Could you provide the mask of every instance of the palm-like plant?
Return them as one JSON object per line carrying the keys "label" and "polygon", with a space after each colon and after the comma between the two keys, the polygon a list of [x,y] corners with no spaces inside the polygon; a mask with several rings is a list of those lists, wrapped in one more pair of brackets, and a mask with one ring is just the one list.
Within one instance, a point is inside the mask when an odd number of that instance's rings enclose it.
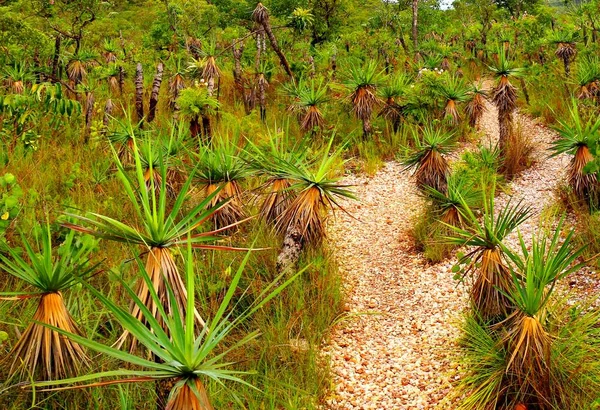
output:
{"label": "palm-like plant", "polygon": [[72,55],[67,65],[66,69],[69,80],[75,85],[81,83],[87,76],[89,68],[96,64],[96,56],[93,52],[84,50],[76,54]]}
{"label": "palm-like plant", "polygon": [[332,177],[333,168],[341,153],[343,146],[331,153],[331,149],[333,141],[333,136],[324,150],[320,161],[315,162],[299,161],[295,157],[289,158],[271,156],[271,172],[275,172],[278,177],[293,182],[289,188],[293,193],[288,207],[282,210],[275,223],[275,230],[284,237],[283,247],[278,259],[278,270],[285,271],[296,263],[302,250],[306,247],[314,247],[319,245],[325,236],[325,228],[326,220],[331,211],[344,210],[338,202],[340,198],[355,198],[348,186],[340,183],[338,178]]}
{"label": "palm-like plant", "polygon": [[260,206],[259,213],[261,219],[275,225],[283,213],[290,205],[296,193],[291,188],[294,181],[290,179],[288,173],[277,164],[284,163],[292,164],[293,167],[300,167],[306,163],[308,152],[305,140],[289,148],[288,133],[281,136],[269,135],[267,146],[259,146],[249,141],[251,162],[250,166],[258,173],[266,177],[266,181],[259,189],[265,197]]}
{"label": "palm-like plant", "polygon": [[553,151],[553,156],[565,153],[569,154],[573,156],[568,171],[568,182],[579,199],[594,199],[598,191],[598,179],[596,173],[587,173],[585,169],[586,165],[591,162],[594,158],[590,150],[596,143],[600,137],[600,118],[597,118],[594,122],[591,118],[585,121],[581,118],[576,100],[573,100],[570,110],[570,120],[558,119],[559,124],[555,129],[558,133],[560,138],[552,142],[551,150]]}
{"label": "palm-like plant", "polygon": [[576,80],[578,87],[577,98],[582,99],[587,99],[597,97],[600,91],[600,59],[596,56],[591,56],[578,63],[576,74]]}
{"label": "palm-like plant", "polygon": [[438,85],[437,93],[445,100],[444,117],[449,118],[451,125],[457,125],[460,120],[460,115],[456,104],[466,101],[468,97],[467,89],[463,79],[456,76],[449,76]]}
{"label": "palm-like plant", "polygon": [[351,67],[348,78],[344,84],[350,91],[348,99],[352,107],[351,111],[355,117],[363,123],[363,138],[367,138],[372,131],[371,118],[374,107],[380,104],[380,100],[377,96],[377,89],[381,81],[381,76],[382,72],[378,69],[376,61],[371,60],[362,67],[354,65]]}
{"label": "palm-like plant", "polygon": [[465,201],[461,200],[463,216],[468,222],[467,227],[459,227],[448,225],[452,230],[452,234],[446,239],[450,244],[473,247],[469,253],[460,257],[455,269],[462,269],[464,277],[468,275],[473,276],[473,283],[471,291],[471,299],[473,307],[479,316],[485,321],[495,321],[504,319],[511,313],[514,307],[507,295],[511,294],[513,287],[511,275],[506,263],[505,248],[502,243],[505,237],[513,231],[529,217],[530,210],[519,203],[513,206],[510,202],[495,216],[493,190],[489,195],[485,195],[484,200],[483,218],[481,223]]}
{"label": "palm-like plant", "polygon": [[384,103],[381,110],[377,116],[383,117],[392,124],[393,131],[397,133],[403,113],[403,108],[399,103],[397,99],[405,95],[407,87],[411,84],[411,79],[405,75],[396,75],[388,85],[380,88],[379,93],[380,97],[383,99]]}
{"label": "palm-like plant", "polygon": [[1,77],[6,83],[6,84],[13,94],[21,94],[24,92],[25,86],[28,82],[32,82],[35,80],[35,76],[29,71],[24,63],[19,62],[15,62],[11,65],[8,65],[3,68],[2,76]]}
{"label": "palm-like plant", "polygon": [[482,87],[484,86],[480,83],[476,84],[472,84],[468,92],[467,103],[465,107],[465,111],[469,120],[469,125],[472,127],[476,127],[479,121],[486,109],[485,102],[487,99],[487,91]]}
{"label": "palm-like plant", "polygon": [[[206,122],[210,116],[215,114],[220,105],[217,99],[208,95],[205,88],[198,86],[194,86],[180,91],[176,102],[181,114],[190,121],[190,133],[192,137],[196,137],[202,134],[205,140],[209,141],[212,136],[210,127]],[[200,125],[200,119],[202,119],[202,128]]]}
{"label": "palm-like plant", "polygon": [[523,69],[515,67],[509,60],[503,48],[499,48],[497,61],[489,67],[497,79],[497,83],[492,91],[492,102],[497,108],[498,112],[499,134],[499,146],[501,153],[504,153],[507,144],[512,134],[513,122],[513,113],[517,107],[517,90],[510,82],[510,78],[519,78],[523,73]]}
{"label": "palm-like plant", "polygon": [[169,68],[172,73],[169,79],[169,105],[171,109],[176,111],[178,110],[177,101],[180,95],[180,93],[185,87],[185,80],[183,63],[181,59],[173,59],[169,61]]}
{"label": "palm-like plant", "polygon": [[554,33],[551,39],[551,42],[556,45],[555,55],[563,62],[565,74],[567,78],[570,76],[570,66],[571,62],[575,59],[576,54],[576,50],[575,45],[576,45],[575,38],[572,32],[561,30],[554,32]]}
{"label": "palm-like plant", "polygon": [[104,40],[103,44],[103,48],[104,50],[102,54],[103,54],[106,63],[109,64],[115,63],[117,61],[118,47],[116,43],[113,39],[108,39],[108,38]]}
{"label": "palm-like plant", "polygon": [[481,195],[473,186],[472,181],[463,174],[451,173],[447,180],[447,188],[445,192],[441,192],[429,186],[424,186],[424,191],[428,198],[432,200],[437,214],[437,218],[445,224],[460,227],[465,227],[469,221],[464,217],[467,213],[466,209],[476,209]]}
{"label": "palm-like plant", "polygon": [[422,188],[428,186],[442,193],[446,193],[447,179],[449,172],[449,165],[447,160],[444,155],[449,153],[454,147],[453,134],[444,130],[440,127],[436,127],[428,125],[420,130],[422,135],[420,138],[418,129],[413,129],[413,136],[415,143],[414,151],[403,163],[405,170],[415,168],[414,175],[418,186]]}
{"label": "palm-like plant", "polygon": [[297,84],[291,84],[286,87],[287,94],[294,99],[288,110],[298,113],[298,118],[301,128],[304,132],[313,131],[322,128],[324,124],[324,118],[320,108],[328,101],[327,91],[329,86],[321,80],[318,83],[313,80],[309,83],[299,79]]}
{"label": "palm-like plant", "polygon": [[[214,381],[227,390],[226,381],[248,384],[240,378],[250,372],[231,369],[233,363],[226,361],[230,354],[255,340],[259,335],[258,331],[249,332],[244,337],[232,344],[222,347],[227,339],[251,316],[280,294],[301,272],[297,273],[286,280],[280,276],[265,288],[236,315],[232,314],[232,305],[238,306],[239,302],[234,299],[248,256],[242,262],[236,273],[232,276],[230,285],[216,313],[203,327],[197,328],[195,318],[195,295],[196,291],[194,266],[191,249],[192,245],[188,247],[185,267],[186,281],[189,294],[183,313],[176,310],[171,313],[162,307],[164,300],[155,291],[150,294],[153,304],[159,307],[157,315],[147,308],[147,303],[122,279],[121,284],[142,316],[134,315],[116,304],[91,286],[85,285],[118,320],[125,330],[132,335],[151,352],[156,360],[152,361],[85,338],[77,334],[54,327],[49,327],[77,343],[137,368],[105,371],[48,383],[35,383],[35,387],[41,387],[84,383],[99,379],[111,379],[87,385],[93,386],[121,383],[174,380],[166,405],[166,410],[213,410],[211,402],[205,387],[206,380]],[[149,289],[153,288],[153,273],[145,270],[142,263],[138,261],[142,280]],[[176,290],[167,286],[169,305],[177,304]],[[231,391],[234,400],[243,407],[241,400]],[[69,388],[80,388],[86,385],[77,385]]]}
{"label": "palm-like plant", "polygon": [[89,364],[89,359],[80,345],[70,340],[60,337],[58,333],[43,325],[51,325],[60,330],[80,335],[80,331],[68,310],[63,299],[63,293],[80,280],[90,275],[96,267],[91,265],[88,258],[94,244],[88,241],[80,245],[76,244],[74,232],[69,233],[60,247],[53,250],[50,228],[47,224],[39,237],[38,252],[22,234],[21,236],[26,259],[18,249],[8,248],[8,256],[0,255],[0,269],[25,282],[36,290],[25,292],[1,292],[0,298],[16,300],[35,298],[40,300],[31,322],[4,360],[12,360],[9,373],[13,375],[18,371],[21,377],[28,372],[35,375],[38,368],[42,368],[42,377],[47,380],[53,380],[73,375],[84,365]]}
{"label": "palm-like plant", "polygon": [[222,137],[215,138],[210,146],[200,146],[200,152],[197,156],[198,160],[196,178],[200,183],[207,197],[211,197],[210,202],[206,204],[207,208],[211,208],[221,204],[220,209],[213,214],[212,219],[216,229],[234,225],[245,218],[246,214],[244,207],[243,192],[241,184],[249,174],[247,162],[243,156],[244,151],[239,149],[235,141]]}
{"label": "palm-like plant", "polygon": [[[512,374],[522,387],[520,394],[528,401],[527,405],[544,405],[552,397],[551,378],[551,358],[552,338],[548,322],[548,312],[546,308],[557,282],[584,265],[575,263],[584,249],[573,250],[573,229],[563,239],[562,235],[563,217],[550,240],[545,235],[538,239],[534,236],[531,251],[520,235],[522,257],[509,252],[513,282],[513,289],[507,295],[515,310],[504,322],[499,324],[505,331],[502,339],[507,352],[506,372]],[[563,406],[569,405],[563,402]]]}
{"label": "palm-like plant", "polygon": [[[159,167],[161,180],[159,184],[154,178],[154,172],[150,173],[150,189],[146,189],[145,169],[134,137],[134,153],[135,168],[133,176],[127,173],[123,164],[116,158],[117,174],[123,184],[123,188],[134,209],[139,225],[128,224],[97,213],[89,213],[85,216],[81,215],[70,215],[84,224],[64,224],[71,229],[109,240],[138,245],[144,248],[147,255],[145,269],[151,277],[151,286],[143,279],[138,280],[136,292],[137,296],[156,319],[161,320],[160,310],[164,309],[169,315],[175,315],[177,310],[181,316],[187,307],[188,293],[180,275],[172,251],[186,243],[188,235],[194,248],[205,249],[234,249],[229,247],[206,242],[215,242],[217,233],[225,229],[195,232],[225,204],[220,204],[213,208],[209,208],[209,204],[218,193],[217,191],[187,211],[182,211],[195,171],[193,170],[173,202],[169,201],[166,184],[166,168],[162,162]],[[145,321],[145,314],[138,304],[132,303],[131,314],[141,321]],[[175,304],[169,295],[169,288],[174,293]],[[129,333],[125,332],[121,338],[121,344],[125,340]],[[132,352],[136,345],[135,339],[131,346]],[[203,321],[196,311],[198,322]],[[157,295],[159,299],[153,298],[153,294]]]}

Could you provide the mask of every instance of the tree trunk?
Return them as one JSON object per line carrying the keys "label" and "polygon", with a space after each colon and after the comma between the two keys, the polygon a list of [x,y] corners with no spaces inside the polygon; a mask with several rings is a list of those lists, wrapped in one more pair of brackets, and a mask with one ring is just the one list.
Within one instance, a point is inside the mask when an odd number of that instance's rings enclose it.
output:
{"label": "tree trunk", "polygon": [[93,113],[93,109],[95,104],[95,98],[93,92],[88,92],[86,98],[85,126],[84,138],[84,142],[87,144],[89,140],[91,129]]}
{"label": "tree trunk", "polygon": [[152,122],[155,118],[158,101],[160,88],[162,80],[163,71],[164,67],[162,62],[157,65],[157,71],[154,79],[150,98],[149,103],[148,122]]}
{"label": "tree trunk", "polygon": [[135,84],[135,103],[137,118],[138,122],[142,122],[144,118],[143,93],[143,69],[141,63],[137,63],[136,67]]}
{"label": "tree trunk", "polygon": [[264,79],[264,75],[260,73],[258,80],[259,101],[260,113],[261,120],[264,122],[266,121],[266,79]]}
{"label": "tree trunk", "polygon": [[564,58],[566,59],[563,59],[565,75],[568,79],[570,75],[570,62],[568,58]]}
{"label": "tree trunk", "polygon": [[204,138],[205,143],[210,143],[212,138],[212,130],[210,118],[206,115],[202,115],[202,130]]}
{"label": "tree trunk", "polygon": [[512,128],[513,116],[512,112],[506,112],[498,109],[499,138],[498,142],[499,146],[500,154],[504,155],[508,142],[512,133]]}
{"label": "tree trunk", "polygon": [[59,61],[61,46],[61,36],[59,35],[58,34],[55,40],[55,46],[53,59],[52,70],[52,81],[55,82],[57,78],[58,72]]}
{"label": "tree trunk", "polygon": [[213,94],[215,86],[215,81],[214,77],[209,77],[207,80],[207,96],[211,97]]}
{"label": "tree trunk", "polygon": [[366,140],[372,131],[372,127],[371,123],[370,118],[364,118],[363,121],[363,139]]}
{"label": "tree trunk", "polygon": [[118,76],[119,88],[120,96],[124,95],[123,94],[125,75],[124,70],[122,66],[119,66],[119,72]]}
{"label": "tree trunk", "polygon": [[413,0],[412,3],[412,37],[414,50],[412,51],[417,52],[418,48],[418,0]]}
{"label": "tree trunk", "polygon": [[250,112],[248,101],[245,90],[244,83],[241,61],[242,53],[243,55],[244,46],[242,42],[236,43],[234,39],[232,47],[234,61],[234,65],[233,72],[235,88],[242,99],[246,115],[248,115]]}
{"label": "tree trunk", "polygon": [[198,117],[195,117],[190,120],[190,134],[193,138],[197,137],[200,133],[200,127],[198,119]]}
{"label": "tree trunk", "polygon": [[278,256],[276,266],[277,271],[280,273],[286,272],[294,269],[299,259],[303,246],[302,235],[298,229],[294,227],[291,227],[287,229],[282,248]]}
{"label": "tree trunk", "polygon": [[288,74],[292,80],[294,77],[289,64],[285,56],[279,47],[275,37],[268,22],[266,22],[263,26],[272,47],[275,52],[278,56],[281,64],[284,68],[287,74]]}

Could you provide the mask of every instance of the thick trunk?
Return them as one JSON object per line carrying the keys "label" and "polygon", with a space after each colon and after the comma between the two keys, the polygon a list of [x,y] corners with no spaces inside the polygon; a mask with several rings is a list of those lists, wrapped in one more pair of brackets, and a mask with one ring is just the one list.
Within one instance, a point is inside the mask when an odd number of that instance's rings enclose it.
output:
{"label": "thick trunk", "polygon": [[412,3],[412,37],[414,50],[412,51],[417,52],[418,48],[418,0],[413,0]]}
{"label": "thick trunk", "polygon": [[207,80],[207,96],[211,97],[213,95],[215,87],[215,81],[214,77],[209,77]]}
{"label": "thick trunk", "polygon": [[564,58],[566,59],[563,59],[565,75],[568,79],[570,75],[570,62],[568,58]]}
{"label": "thick trunk", "polygon": [[59,60],[61,47],[61,36],[59,35],[58,34],[55,40],[55,46],[53,59],[52,70],[52,79],[53,83],[57,77],[59,64]]}
{"label": "thick trunk", "polygon": [[149,104],[148,122],[152,122],[156,114],[156,110],[158,102],[160,88],[162,80],[163,71],[164,67],[162,62],[157,65],[157,71],[153,83]]}
{"label": "thick trunk", "polygon": [[137,118],[138,122],[142,122],[144,118],[143,93],[143,69],[141,63],[137,63],[136,67],[135,84],[135,103]]}
{"label": "thick trunk", "polygon": [[302,235],[298,229],[290,227],[286,232],[284,239],[282,248],[278,256],[276,266],[278,272],[282,273],[290,271],[294,269],[299,259],[303,246]]}

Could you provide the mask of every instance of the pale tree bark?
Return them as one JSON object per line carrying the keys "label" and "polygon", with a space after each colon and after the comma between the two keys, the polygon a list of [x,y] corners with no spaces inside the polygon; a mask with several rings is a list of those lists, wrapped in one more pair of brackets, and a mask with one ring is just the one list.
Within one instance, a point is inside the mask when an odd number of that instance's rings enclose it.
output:
{"label": "pale tree bark", "polygon": [[294,227],[290,227],[286,232],[282,248],[278,256],[276,266],[277,271],[280,273],[291,271],[294,269],[298,261],[303,248],[303,244],[302,235],[298,229]]}

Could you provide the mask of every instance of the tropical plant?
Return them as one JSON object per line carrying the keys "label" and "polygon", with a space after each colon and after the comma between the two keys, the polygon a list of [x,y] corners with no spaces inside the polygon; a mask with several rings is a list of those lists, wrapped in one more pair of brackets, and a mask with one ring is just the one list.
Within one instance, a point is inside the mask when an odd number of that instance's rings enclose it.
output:
{"label": "tropical plant", "polygon": [[554,156],[565,153],[573,156],[571,160],[567,176],[569,184],[579,199],[595,200],[598,193],[598,178],[595,172],[587,172],[586,166],[594,160],[591,149],[597,142],[600,137],[600,118],[584,120],[581,116],[576,100],[573,98],[569,120],[557,118],[558,124],[555,128],[560,137],[552,142],[551,149]]}
{"label": "tropical plant", "polygon": [[580,61],[577,66],[576,77],[576,82],[578,86],[577,94],[577,98],[582,99],[590,99],[598,96],[600,89],[600,59],[596,56],[587,56],[589,57]]}
{"label": "tropical plant", "polygon": [[403,162],[404,170],[415,169],[414,174],[417,185],[422,188],[427,186],[443,193],[447,193],[447,177],[449,173],[449,167],[448,162],[444,155],[449,153],[454,147],[453,134],[440,127],[435,127],[430,124],[420,129],[413,129],[413,137],[415,146],[413,151]]}
{"label": "tropical plant", "polygon": [[[140,277],[136,287],[136,295],[157,320],[162,320],[160,312],[163,308],[171,317],[177,310],[181,316],[187,307],[188,293],[181,277],[174,258],[173,250],[185,244],[187,236],[195,249],[234,249],[230,247],[207,242],[217,241],[217,233],[228,228],[195,232],[225,204],[220,204],[213,208],[208,208],[209,204],[218,193],[218,190],[185,212],[183,208],[195,173],[193,169],[173,202],[169,201],[166,183],[166,166],[159,161],[160,183],[154,179],[154,172],[150,173],[150,189],[146,189],[145,169],[134,137],[134,154],[135,167],[133,175],[127,173],[124,166],[115,153],[117,173],[128,199],[133,207],[138,221],[132,221],[128,224],[107,216],[95,213],[84,215],[70,215],[83,224],[67,223],[66,227],[104,239],[136,245],[143,247],[147,255],[145,269],[150,276],[152,287]],[[134,302],[131,306],[131,314],[141,321],[145,321],[145,312]],[[169,288],[174,292],[176,303],[172,303],[169,293]],[[127,330],[120,339],[121,344],[125,341],[128,335]],[[132,340],[131,351],[135,350],[136,340]],[[195,312],[197,320],[202,323],[202,318]],[[157,295],[158,299],[152,297],[153,293]],[[159,299],[162,304],[156,304]]]}
{"label": "tropical plant", "polygon": [[244,206],[242,183],[249,174],[248,162],[244,157],[244,150],[239,148],[234,140],[226,137],[219,137],[214,139],[210,145],[201,145],[197,157],[197,171],[195,176],[206,196],[212,198],[206,205],[208,209],[221,205],[211,218],[216,230],[229,226],[235,225],[246,217]]}
{"label": "tropical plant", "polygon": [[424,194],[433,201],[437,218],[445,224],[454,226],[463,227],[467,225],[468,221],[465,217],[467,214],[466,208],[473,210],[476,209],[480,201],[481,194],[473,185],[473,181],[468,178],[466,174],[453,173],[448,176],[446,190],[444,193],[429,186],[424,186]]}
{"label": "tropical plant", "polygon": [[460,255],[458,262],[453,271],[462,273],[462,277],[471,276],[473,283],[470,293],[473,308],[478,316],[485,322],[492,322],[504,320],[513,311],[514,307],[509,296],[513,289],[511,274],[506,262],[505,249],[502,242],[505,238],[530,216],[530,211],[528,207],[522,206],[520,202],[513,206],[510,201],[496,215],[494,200],[494,189],[489,193],[484,193],[482,221],[480,221],[465,200],[461,200],[463,216],[467,221],[466,227],[460,227],[448,225],[452,230],[446,242],[459,246],[473,247],[467,254]]}
{"label": "tropical plant", "polygon": [[35,81],[35,76],[30,72],[25,64],[21,62],[16,61],[11,65],[9,65],[3,68],[2,76],[0,77],[5,81],[7,86],[12,93],[19,94],[23,94],[26,84]]}
{"label": "tropical plant", "polygon": [[466,101],[468,97],[467,89],[463,80],[456,76],[449,75],[438,86],[437,92],[445,101],[444,116],[449,119],[451,124],[458,125],[460,119],[460,115],[456,104]]}
{"label": "tropical plant", "polygon": [[575,45],[576,45],[574,33],[564,30],[560,30],[554,32],[550,40],[557,48],[554,54],[563,62],[565,74],[567,78],[570,76],[570,66],[571,62],[575,59],[576,54],[576,50]]}
{"label": "tropical plant", "polygon": [[377,116],[383,117],[392,124],[392,128],[394,132],[397,132],[399,128],[401,119],[403,115],[403,107],[397,99],[404,96],[407,88],[410,84],[412,80],[407,76],[402,74],[394,76],[388,85],[384,86],[379,89],[379,96],[383,99],[384,103],[381,110]]}
{"label": "tropical plant", "polygon": [[477,126],[486,109],[485,101],[487,100],[487,91],[483,87],[481,82],[477,84],[472,84],[468,93],[467,99],[467,103],[465,107],[465,112],[469,120],[469,125],[473,128]]}
{"label": "tropical plant", "polygon": [[512,134],[513,122],[513,113],[517,107],[517,90],[510,82],[510,78],[519,78],[523,73],[523,68],[514,67],[512,62],[508,58],[503,48],[498,48],[498,59],[489,67],[498,81],[492,91],[492,96],[491,100],[498,110],[499,136],[499,147],[501,154],[503,154]]}
{"label": "tropical plant", "polygon": [[87,77],[89,68],[90,68],[96,64],[96,56],[93,52],[84,50],[72,55],[67,65],[66,69],[69,80],[75,85],[79,84]]}
{"label": "tropical plant", "polygon": [[[224,346],[235,331],[245,324],[246,320],[280,294],[302,271],[285,280],[280,276],[266,287],[253,299],[235,313],[232,307],[238,307],[241,302],[234,299],[250,254],[246,256],[233,276],[226,293],[214,316],[201,327],[197,327],[195,316],[196,273],[191,249],[195,242],[190,240],[185,261],[185,275],[189,295],[183,312],[176,309],[171,313],[163,307],[164,299],[153,291],[149,294],[153,305],[158,306],[157,314],[148,309],[147,304],[122,278],[119,282],[142,315],[134,315],[112,301],[90,285],[85,286],[118,320],[125,330],[142,343],[156,357],[154,361],[104,345],[71,332],[49,326],[53,330],[82,345],[135,367],[136,369],[109,370],[47,383],[32,383],[37,387],[77,384],[73,388],[87,387],[79,384],[98,379],[111,379],[87,385],[89,386],[152,381],[174,380],[166,405],[167,410],[199,409],[208,410],[213,408],[205,385],[208,380],[213,381],[230,393],[235,401],[243,407],[242,401],[224,382],[235,382],[249,385],[240,377],[250,372],[230,369],[234,363],[227,360],[231,354],[258,338],[259,330],[251,331],[233,343]],[[141,279],[147,288],[153,289],[153,273],[147,271],[138,259]],[[167,285],[168,305],[176,305],[179,301],[176,295],[176,290]]]}
{"label": "tropical plant", "polygon": [[328,101],[327,91],[329,86],[321,80],[318,84],[313,80],[307,82],[301,79],[297,84],[292,83],[286,87],[286,93],[294,99],[288,110],[297,113],[301,129],[305,132],[314,131],[323,127],[325,121],[320,108]]}
{"label": "tropical plant", "polygon": [[[212,136],[212,130],[210,126],[210,116],[215,115],[219,105],[218,100],[214,97],[208,95],[205,87],[196,86],[184,89],[179,92],[179,96],[176,101],[178,107],[182,116],[190,121],[190,133],[192,137],[196,137],[200,135],[208,142]],[[202,121],[202,127],[200,127],[200,121]]]}
{"label": "tropical plant", "polygon": [[377,96],[377,89],[380,84],[382,71],[379,71],[376,61],[371,60],[363,66],[352,65],[350,69],[348,77],[344,84],[351,93],[347,97],[352,107],[351,111],[354,116],[363,123],[363,138],[367,138],[372,132],[371,118],[374,107],[380,104],[380,100]]}
{"label": "tropical plant", "polygon": [[251,159],[250,166],[260,175],[267,178],[258,190],[264,195],[264,200],[260,203],[259,214],[261,219],[274,225],[286,209],[288,209],[296,193],[290,188],[294,182],[284,170],[277,166],[280,161],[291,164],[295,167],[299,167],[307,161],[308,152],[306,139],[298,143],[292,143],[289,134],[278,135],[274,132],[269,134],[266,145],[256,145],[249,140],[248,144],[250,148],[249,155]]}
{"label": "tropical plant", "polygon": [[38,305],[32,319],[9,354],[5,356],[4,361],[12,360],[9,372],[12,376],[18,373],[22,378],[28,373],[37,377],[42,377],[46,380],[54,380],[74,375],[82,367],[89,364],[89,359],[84,350],[78,343],[62,337],[55,331],[43,326],[49,325],[66,332],[81,335],[80,331],[65,304],[63,293],[81,280],[91,275],[97,267],[89,262],[89,256],[96,244],[94,241],[77,241],[73,231],[69,233],[58,248],[53,248],[50,225],[46,224],[37,237],[37,247],[21,233],[21,238],[25,255],[18,249],[7,247],[8,255],[0,254],[0,269],[28,284],[34,290],[19,292],[0,292],[0,299],[13,300],[38,299]]}

